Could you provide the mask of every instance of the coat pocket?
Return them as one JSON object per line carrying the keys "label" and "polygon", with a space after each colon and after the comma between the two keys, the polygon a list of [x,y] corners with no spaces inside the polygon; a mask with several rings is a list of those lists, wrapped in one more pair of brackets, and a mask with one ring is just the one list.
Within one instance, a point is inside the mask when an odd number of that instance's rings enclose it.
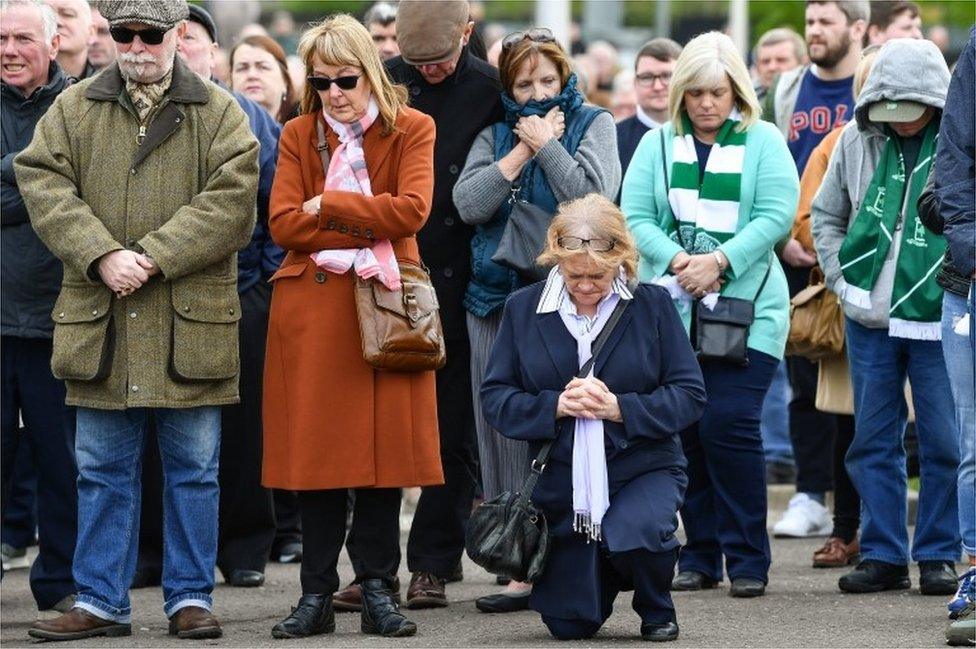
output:
{"label": "coat pocket", "polygon": [[234,378],[239,370],[238,325],[241,315],[241,309],[235,281],[224,284],[185,281],[172,285],[172,304],[174,311],[169,367],[170,378],[179,382],[224,380]]}
{"label": "coat pocket", "polygon": [[112,293],[104,286],[82,284],[63,286],[52,313],[55,324],[53,337],[52,372],[58,379],[91,382],[98,382],[106,379],[110,373],[115,349],[115,333],[111,313]]}

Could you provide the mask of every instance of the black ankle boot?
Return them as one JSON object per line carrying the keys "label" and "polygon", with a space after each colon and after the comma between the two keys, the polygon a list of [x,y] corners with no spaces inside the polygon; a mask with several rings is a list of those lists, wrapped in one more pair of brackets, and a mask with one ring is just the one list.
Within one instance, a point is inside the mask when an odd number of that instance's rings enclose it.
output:
{"label": "black ankle boot", "polygon": [[362,581],[362,596],[361,629],[363,633],[391,637],[413,636],[417,630],[417,626],[399,612],[399,608],[388,585],[382,579],[367,579]]}
{"label": "black ankle boot", "polygon": [[271,633],[273,638],[298,638],[334,632],[335,628],[334,614],[331,602],[331,595],[309,594],[301,597],[298,604],[292,611],[290,615],[273,627]]}

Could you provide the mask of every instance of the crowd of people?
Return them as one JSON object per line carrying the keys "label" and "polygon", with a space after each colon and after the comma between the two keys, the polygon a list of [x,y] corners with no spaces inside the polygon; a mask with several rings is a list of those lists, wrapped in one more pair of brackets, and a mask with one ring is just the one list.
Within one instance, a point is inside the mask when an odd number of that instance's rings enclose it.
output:
{"label": "crowd of people", "polygon": [[[811,566],[844,569],[837,588],[852,594],[911,588],[910,564],[917,563],[920,593],[948,597],[947,642],[973,645],[976,632],[976,234],[974,230],[974,28],[951,73],[941,32],[925,41],[917,5],[905,0],[806,0],[804,35],[782,26],[759,36],[749,65],[726,34],[707,31],[682,44],[660,36],[643,45],[626,71],[610,42],[564,47],[545,25],[501,35],[480,27],[467,0],[403,0],[373,5],[362,19],[331,14],[290,41],[249,26],[225,51],[213,16],[184,0],[3,0],[0,4],[2,171],[2,550],[4,571],[27,566],[27,547],[38,542],[29,580],[39,613],[29,636],[49,641],[132,634],[129,589],[161,584],[170,634],[191,640],[221,636],[212,596],[216,568],[231,587],[261,587],[268,560],[301,563],[299,602],[269,632],[277,639],[333,633],[337,611],[360,612],[363,633],[398,638],[419,632],[406,610],[449,606],[447,584],[461,579],[466,526],[474,504],[517,491],[537,471],[532,500],[548,521],[551,548],[542,576],[526,583],[498,574],[499,590],[474,602],[484,614],[535,609],[555,639],[591,638],[607,620],[618,592],[631,589],[645,640],[674,641],[680,632],[670,592],[716,588],[727,577],[732,598],[764,596],[773,560],[768,537],[827,537]],[[436,319],[432,342],[445,350],[439,367],[404,372],[366,352],[362,328],[369,306],[413,323]],[[814,359],[787,353],[792,298],[819,284],[843,309],[844,350]],[[405,488],[421,488],[406,545],[407,588],[399,584],[401,499]],[[907,428],[917,441],[920,482],[914,537],[909,541]],[[767,521],[767,485],[794,481],[797,489],[780,521]],[[516,223],[544,229],[526,266],[512,261]],[[345,546],[355,578],[342,585],[336,565]],[[410,355],[406,340],[393,339],[385,357]]]}

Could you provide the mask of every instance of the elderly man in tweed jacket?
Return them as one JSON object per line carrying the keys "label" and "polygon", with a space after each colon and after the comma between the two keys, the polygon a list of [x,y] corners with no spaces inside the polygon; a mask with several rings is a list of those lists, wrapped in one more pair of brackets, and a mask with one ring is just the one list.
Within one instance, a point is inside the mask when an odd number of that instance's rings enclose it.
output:
{"label": "elderly man in tweed jacket", "polygon": [[185,0],[114,0],[100,4],[118,48],[118,61],[95,78],[80,82],[61,95],[38,125],[33,141],[14,161],[17,178],[35,230],[65,266],[62,289],[52,314],[55,323],[52,371],[67,384],[67,404],[77,406],[78,513],[79,525],[74,571],[78,594],[75,607],[54,621],[38,623],[28,631],[32,637],[57,640],[130,634],[129,586],[136,566],[142,447],[147,417],[155,416],[165,477],[163,589],[170,633],[185,638],[218,637],[222,630],[211,612],[217,539],[220,406],[238,400],[238,323],[240,307],[236,289],[236,251],[248,243],[254,223],[258,144],[250,132],[246,116],[231,96],[191,72],[175,54],[188,12]]}

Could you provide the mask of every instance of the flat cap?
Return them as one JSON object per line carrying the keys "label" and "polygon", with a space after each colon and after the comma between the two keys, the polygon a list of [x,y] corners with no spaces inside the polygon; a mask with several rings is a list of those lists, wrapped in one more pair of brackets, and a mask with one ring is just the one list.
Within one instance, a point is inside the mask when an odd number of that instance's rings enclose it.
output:
{"label": "flat cap", "polygon": [[170,30],[181,21],[188,18],[189,12],[186,0],[98,0],[96,7],[112,27],[131,22],[140,23],[164,30]]}
{"label": "flat cap", "polygon": [[194,4],[189,6],[189,14],[188,19],[201,25],[209,35],[211,41],[215,43],[218,42],[217,35],[217,29],[216,24],[209,12],[199,5]]}
{"label": "flat cap", "polygon": [[403,60],[412,65],[420,65],[440,63],[450,58],[459,51],[462,34],[469,20],[470,9],[467,0],[401,0],[398,6],[396,24],[397,40]]}

